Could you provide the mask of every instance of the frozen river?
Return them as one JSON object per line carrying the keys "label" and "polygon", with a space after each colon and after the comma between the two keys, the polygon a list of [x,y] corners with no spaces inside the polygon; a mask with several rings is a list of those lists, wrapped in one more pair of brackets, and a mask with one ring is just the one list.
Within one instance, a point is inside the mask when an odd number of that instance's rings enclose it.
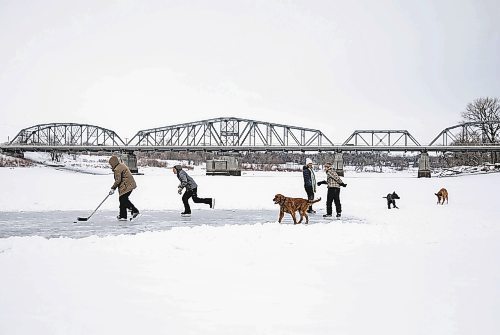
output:
{"label": "frozen river", "polygon": [[[192,217],[181,217],[178,211],[146,211],[133,221],[118,221],[116,217],[117,213],[109,210],[97,212],[89,221],[77,221],[77,217],[87,217],[90,213],[82,211],[6,212],[0,212],[0,238],[4,238],[16,236],[40,236],[48,238],[66,237],[73,238],[81,238],[91,236],[108,236],[125,234],[130,235],[148,231],[162,231],[171,229],[175,227],[183,227],[207,225],[216,226],[243,224],[251,224],[271,222],[276,222],[278,217],[278,210],[194,210]],[[310,224],[321,222],[327,222],[320,213],[310,216]],[[364,223],[362,220],[352,217],[346,217],[336,223]],[[282,224],[293,224],[290,215],[286,214],[283,220]]]}

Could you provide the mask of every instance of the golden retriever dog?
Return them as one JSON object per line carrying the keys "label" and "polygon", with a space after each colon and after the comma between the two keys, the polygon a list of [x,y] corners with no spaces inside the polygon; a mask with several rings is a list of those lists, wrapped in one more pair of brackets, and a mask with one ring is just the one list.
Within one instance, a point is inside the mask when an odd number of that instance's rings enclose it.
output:
{"label": "golden retriever dog", "polygon": [[448,192],[446,188],[442,188],[436,193],[435,194],[438,199],[437,204],[442,204],[443,206],[445,199],[447,204],[448,204]]}
{"label": "golden retriever dog", "polygon": [[[305,216],[306,219],[306,224],[308,224],[308,219],[307,210],[311,204],[318,202],[322,199],[313,200],[309,200],[301,198],[295,198],[287,197],[281,194],[276,194],[273,200],[275,204],[280,204],[280,212],[278,222],[281,223],[283,217],[285,212],[290,214],[295,224],[300,224]],[[298,211],[300,215],[300,219],[297,223],[295,212]]]}

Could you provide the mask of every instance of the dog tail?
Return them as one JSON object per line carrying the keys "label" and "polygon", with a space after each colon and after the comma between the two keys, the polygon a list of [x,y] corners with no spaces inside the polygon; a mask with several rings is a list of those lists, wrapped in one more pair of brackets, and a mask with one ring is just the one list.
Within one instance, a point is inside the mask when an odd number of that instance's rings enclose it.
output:
{"label": "dog tail", "polygon": [[313,204],[318,202],[321,201],[321,197],[315,200],[308,200],[309,205],[310,204]]}
{"label": "dog tail", "polygon": [[383,198],[387,198],[387,196],[383,196],[385,197],[381,197]]}

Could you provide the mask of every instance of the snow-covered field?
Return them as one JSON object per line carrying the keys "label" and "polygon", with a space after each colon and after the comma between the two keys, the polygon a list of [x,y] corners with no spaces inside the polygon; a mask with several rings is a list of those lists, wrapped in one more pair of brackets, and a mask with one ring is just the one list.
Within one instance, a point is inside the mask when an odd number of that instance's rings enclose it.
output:
{"label": "snow-covered field", "polygon": [[[178,181],[170,169],[145,168],[136,179],[139,186],[130,198],[144,214],[135,225],[144,225],[148,229],[125,229],[121,235],[112,218],[118,208],[117,194],[107,201],[95,216],[95,235],[82,238],[0,237],[0,334],[385,334],[498,334],[500,330],[500,212],[498,198],[500,174],[494,174],[445,178],[417,179],[414,172],[383,174],[348,174],[343,180],[349,185],[341,191],[344,218],[339,221],[323,220],[324,201],[317,205],[318,214],[311,216],[309,225],[293,225],[287,214],[283,225],[276,223],[278,207],[271,202],[275,193],[304,197],[301,173],[244,173],[243,177],[205,176],[201,168],[190,172],[199,185],[199,196],[214,196],[218,207],[214,210],[193,203],[195,225],[182,223],[174,214],[182,210],[180,196],[175,192]],[[90,213],[106,195],[113,181],[112,174],[91,175],[45,167],[0,169],[0,231],[9,231],[9,221],[33,226],[36,221],[54,230],[71,227],[74,213]],[[400,195],[399,210],[388,210],[382,197],[394,190]],[[445,186],[450,194],[450,204],[438,207],[434,193]],[[317,195],[326,200],[326,187],[321,186]],[[170,223],[175,227],[168,229],[159,228]]]}

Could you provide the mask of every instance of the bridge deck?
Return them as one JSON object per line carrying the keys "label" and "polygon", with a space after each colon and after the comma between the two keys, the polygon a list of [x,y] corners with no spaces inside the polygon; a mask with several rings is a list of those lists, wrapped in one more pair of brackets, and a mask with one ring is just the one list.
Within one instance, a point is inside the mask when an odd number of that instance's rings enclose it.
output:
{"label": "bridge deck", "polygon": [[126,145],[116,146],[64,146],[42,145],[0,145],[0,150],[7,152],[48,151],[77,152],[159,152],[163,151],[192,152],[265,152],[339,152],[370,152],[374,151],[387,152],[494,152],[500,152],[500,144],[494,145],[485,145],[441,146],[435,145],[431,146],[427,145],[417,146],[377,146],[355,145],[321,146],[130,146]]}

